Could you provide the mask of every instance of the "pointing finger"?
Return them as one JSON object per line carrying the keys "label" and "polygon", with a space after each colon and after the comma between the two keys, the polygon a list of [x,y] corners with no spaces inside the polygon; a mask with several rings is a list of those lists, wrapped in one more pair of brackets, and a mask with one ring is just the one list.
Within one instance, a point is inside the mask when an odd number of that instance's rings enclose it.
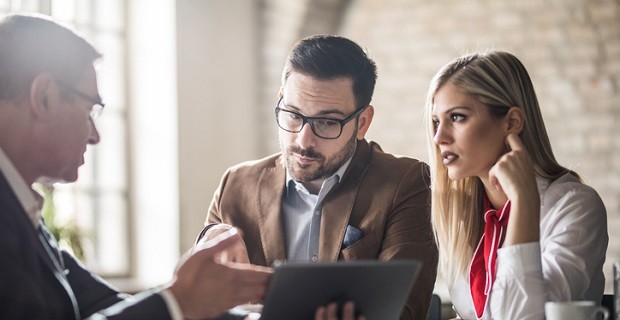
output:
{"label": "pointing finger", "polygon": [[514,133],[509,133],[506,137],[506,143],[507,147],[511,150],[523,150],[524,146],[519,136]]}

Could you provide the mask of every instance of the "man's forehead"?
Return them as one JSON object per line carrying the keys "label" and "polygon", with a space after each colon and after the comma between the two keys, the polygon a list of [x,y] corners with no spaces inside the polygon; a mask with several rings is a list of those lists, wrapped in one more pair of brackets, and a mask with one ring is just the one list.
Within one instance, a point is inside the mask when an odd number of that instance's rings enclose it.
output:
{"label": "man's forehead", "polygon": [[355,109],[355,100],[352,88],[352,80],[348,78],[339,78],[322,80],[298,73],[292,73],[282,89],[282,93],[284,97],[283,101],[285,105],[293,106],[301,108],[300,104],[310,104],[319,107],[333,107],[339,109]]}
{"label": "man's forehead", "polygon": [[331,78],[319,78],[305,73],[292,71],[286,81],[285,86],[292,83],[297,84],[301,82],[304,83],[310,83],[314,84],[318,86],[324,85],[325,86],[330,86],[337,85],[350,88],[352,93],[353,84],[353,80],[349,77],[344,76]]}
{"label": "man's forehead", "polygon": [[82,77],[78,81],[75,86],[75,87],[83,90],[84,92],[93,94],[94,95],[98,95],[98,88],[97,77],[95,69],[93,66],[89,66],[85,71]]}

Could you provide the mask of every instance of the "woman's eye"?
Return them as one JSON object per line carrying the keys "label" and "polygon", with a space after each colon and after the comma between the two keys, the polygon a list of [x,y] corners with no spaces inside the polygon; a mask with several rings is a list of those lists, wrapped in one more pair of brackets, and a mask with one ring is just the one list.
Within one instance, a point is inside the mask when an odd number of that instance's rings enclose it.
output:
{"label": "woman's eye", "polygon": [[298,114],[294,113],[290,112],[292,113],[289,113],[289,117],[294,120],[297,120],[301,118]]}
{"label": "woman's eye", "polygon": [[433,129],[436,131],[439,125],[439,121],[437,119],[433,119],[432,121]]}
{"label": "woman's eye", "polygon": [[452,114],[450,115],[451,121],[456,122],[462,121],[466,119],[466,116],[461,114]]}

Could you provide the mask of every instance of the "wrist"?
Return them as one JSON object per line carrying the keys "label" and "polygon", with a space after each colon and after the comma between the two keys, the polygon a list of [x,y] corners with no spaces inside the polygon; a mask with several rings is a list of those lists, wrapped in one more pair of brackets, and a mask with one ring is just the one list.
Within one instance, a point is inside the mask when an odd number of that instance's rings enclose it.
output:
{"label": "wrist", "polygon": [[181,289],[179,284],[175,281],[166,288],[164,289],[166,290],[170,293],[176,302],[180,310],[184,317],[187,317],[187,307],[185,303],[185,301],[187,301],[184,297],[183,293],[183,289]]}
{"label": "wrist", "polygon": [[537,201],[535,204],[529,203],[511,202],[510,217],[508,223],[504,245],[507,246],[532,242],[538,242],[540,238],[540,207]]}
{"label": "wrist", "polygon": [[218,235],[227,231],[233,228],[233,226],[227,224],[221,223],[214,223],[216,224],[212,224],[208,225],[203,229],[196,242],[196,244],[201,243],[203,243],[212,239]]}

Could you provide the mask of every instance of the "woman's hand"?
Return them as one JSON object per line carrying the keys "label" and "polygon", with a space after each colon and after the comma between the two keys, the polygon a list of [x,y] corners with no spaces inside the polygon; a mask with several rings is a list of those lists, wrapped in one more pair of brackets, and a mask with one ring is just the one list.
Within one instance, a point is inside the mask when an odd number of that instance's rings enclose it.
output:
{"label": "woman's hand", "polygon": [[489,170],[489,178],[492,186],[503,191],[510,200],[515,200],[522,196],[531,197],[535,195],[538,199],[538,193],[536,188],[536,184],[533,166],[530,156],[524,147],[519,137],[515,134],[511,133],[506,138],[506,145],[509,151],[501,156],[493,167]]}
{"label": "woman's hand", "polygon": [[511,133],[506,138],[506,144],[509,151],[501,156],[497,162],[489,171],[489,178],[491,185],[497,189],[502,191],[511,202],[511,208],[509,221],[504,246],[538,241],[540,237],[539,235],[540,207],[540,197],[538,192],[532,160],[529,155],[519,137],[515,134]]}

